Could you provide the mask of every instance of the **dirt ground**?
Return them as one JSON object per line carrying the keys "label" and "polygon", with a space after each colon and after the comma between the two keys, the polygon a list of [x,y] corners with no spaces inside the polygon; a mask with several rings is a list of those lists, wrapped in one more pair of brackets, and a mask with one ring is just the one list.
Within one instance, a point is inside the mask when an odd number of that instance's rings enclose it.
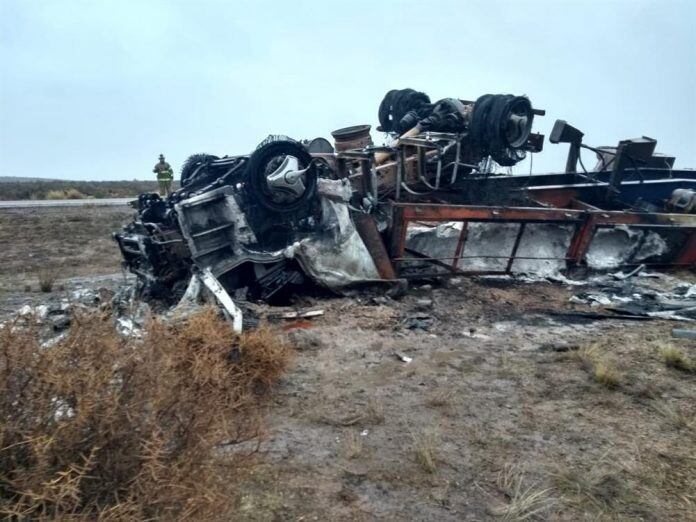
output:
{"label": "dirt ground", "polygon": [[[240,509],[245,518],[257,520],[359,520],[606,519],[685,520],[696,516],[696,375],[666,366],[661,350],[674,344],[695,358],[696,342],[670,340],[671,323],[663,322],[562,322],[533,310],[567,308],[568,289],[550,284],[495,283],[465,279],[450,287],[416,288],[399,302],[343,299],[316,302],[327,314],[288,333],[298,346],[295,368],[286,378],[270,413],[265,460],[247,484]],[[410,329],[414,313],[433,318],[428,330]],[[396,353],[413,359],[407,364]]]}
{"label": "dirt ground", "polygon": [[32,291],[38,291],[38,277],[41,272],[52,272],[58,281],[73,277],[112,273],[120,270],[119,252],[116,244],[111,237],[111,233],[117,230],[132,217],[134,211],[129,207],[87,205],[78,207],[49,207],[0,209],[0,292],[21,291],[28,284]]}
{"label": "dirt ground", "polygon": [[[283,380],[266,415],[267,434],[259,460],[248,476],[229,478],[239,481],[240,498],[236,500],[240,520],[685,520],[696,520],[696,374],[692,368],[668,366],[666,350],[674,347],[696,365],[696,342],[671,339],[670,329],[681,324],[664,321],[598,321],[562,319],[547,312],[568,310],[573,288],[554,283],[524,283],[513,280],[457,278],[445,284],[414,285],[398,302],[380,295],[298,301],[304,308],[325,310],[323,316],[292,322],[271,319],[296,345],[293,367]],[[42,296],[35,289],[25,294],[20,287],[48,262],[61,267],[61,278],[117,272],[120,261],[109,233],[130,215],[126,209],[76,209],[3,211],[0,223],[0,304],[16,304]],[[264,318],[280,311],[264,305],[255,310]]]}

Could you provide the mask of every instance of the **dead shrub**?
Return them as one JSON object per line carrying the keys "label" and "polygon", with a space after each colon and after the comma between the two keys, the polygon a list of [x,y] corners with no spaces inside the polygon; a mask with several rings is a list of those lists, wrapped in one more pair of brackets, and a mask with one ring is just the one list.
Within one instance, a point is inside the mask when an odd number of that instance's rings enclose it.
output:
{"label": "dead shrub", "polygon": [[619,509],[616,505],[623,501],[630,490],[623,472],[604,455],[591,466],[589,470],[570,467],[563,468],[559,466],[552,474],[556,487],[563,495],[565,502],[580,508],[587,513],[593,510],[598,510],[604,513],[613,509]]}
{"label": "dead shrub", "polygon": [[356,458],[361,455],[363,449],[363,445],[362,436],[359,431],[349,430],[346,435],[343,442],[343,451],[344,457],[348,459],[352,459]]}
{"label": "dead shrub", "polygon": [[679,349],[673,346],[666,346],[660,350],[666,366],[685,372],[691,372],[696,370],[696,365]]}
{"label": "dead shrub", "polygon": [[65,198],[68,199],[85,199],[87,196],[78,190],[74,188],[70,188],[65,191]]}
{"label": "dead shrub", "polygon": [[690,409],[677,404],[672,404],[661,402],[656,402],[654,405],[654,409],[665,418],[669,425],[675,429],[680,430],[684,429],[689,430],[696,430],[696,413]]}
{"label": "dead shrub", "polygon": [[53,289],[53,287],[57,279],[58,275],[57,271],[50,269],[46,269],[44,270],[40,270],[37,275],[38,280],[38,284],[40,291],[46,293],[50,293]]}
{"label": "dead shrub", "polygon": [[356,406],[352,408],[349,413],[338,416],[335,415],[334,408],[325,406],[313,415],[314,419],[319,422],[334,426],[342,426],[344,427],[358,425],[378,425],[383,423],[385,419],[383,406],[381,402],[374,397],[370,397],[365,405]]}
{"label": "dead shrub", "polygon": [[47,191],[45,195],[45,199],[51,200],[74,199],[83,199],[87,198],[87,196],[75,188],[69,188],[64,190],[51,190]]}
{"label": "dead shrub", "polygon": [[545,519],[545,515],[557,504],[558,500],[551,495],[551,489],[539,489],[534,485],[526,485],[526,478],[521,469],[514,465],[507,465],[499,473],[497,479],[497,485],[500,490],[507,497],[508,503],[504,506],[494,509],[492,513],[507,521],[519,521],[533,519]]}
{"label": "dead shrub", "polygon": [[[176,325],[153,320],[141,340],[123,339],[116,334],[107,316],[76,315],[66,338],[49,347],[42,347],[33,321],[9,323],[0,330],[0,515],[10,518],[61,519],[206,519],[224,517],[234,491],[233,478],[249,461],[260,435],[259,407],[264,399],[259,392],[274,384],[288,364],[289,348],[266,328],[238,336],[214,310],[205,310]],[[247,452],[224,452],[224,445],[252,441]]]}
{"label": "dead shrub", "polygon": [[593,379],[597,382],[608,388],[616,388],[620,383],[621,377],[617,370],[609,363],[603,360],[599,360],[595,362],[593,375]]}
{"label": "dead shrub", "polygon": [[444,407],[451,406],[454,400],[454,391],[450,388],[440,388],[428,395],[425,401],[425,404],[432,407]]}
{"label": "dead shrub", "polygon": [[616,369],[612,363],[604,358],[600,355],[598,346],[594,345],[579,351],[576,356],[580,361],[584,369],[591,375],[593,380],[598,383],[609,389],[617,388],[621,383],[621,375]]}
{"label": "dead shrub", "polygon": [[429,473],[434,473],[437,469],[437,452],[440,440],[437,432],[432,428],[428,428],[419,433],[412,433],[413,448],[417,461],[425,472]]}

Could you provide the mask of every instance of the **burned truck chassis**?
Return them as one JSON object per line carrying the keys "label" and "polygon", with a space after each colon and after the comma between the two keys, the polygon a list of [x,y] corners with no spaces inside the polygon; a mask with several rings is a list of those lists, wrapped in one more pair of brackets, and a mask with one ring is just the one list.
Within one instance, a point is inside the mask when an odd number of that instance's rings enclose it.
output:
{"label": "burned truck chassis", "polygon": [[[582,134],[559,119],[550,138],[553,143],[571,143],[565,173],[522,176],[491,175],[491,155],[514,164],[528,152],[542,151],[544,136],[530,133],[533,115],[544,115],[521,98],[498,98],[500,107],[515,108],[490,117],[490,98],[483,97],[475,102],[444,100],[395,115],[380,106],[381,128],[415,124],[410,130],[398,129],[390,146],[374,147],[363,126],[336,131],[336,152],[281,137],[270,137],[249,156],[218,158],[208,155],[193,155],[184,167],[181,188],[165,200],[154,194],[142,194],[137,201],[138,218],[114,236],[124,257],[124,265],[139,277],[142,295],[173,305],[182,295],[193,274],[207,269],[231,295],[245,289],[246,299],[269,300],[291,287],[310,281],[336,290],[354,283],[467,274],[510,274],[520,260],[561,261],[567,268],[582,266],[598,230],[617,227],[665,235],[668,249],[640,262],[657,266],[693,266],[696,262],[696,216],[685,212],[671,197],[679,191],[691,199],[696,183],[696,171],[671,169],[671,163],[654,166],[654,139],[625,140],[614,151],[600,150],[613,158],[596,171],[577,173],[580,147],[596,150],[581,143]],[[453,250],[445,255],[419,251],[408,246],[409,225],[425,227],[452,222],[459,223]],[[467,254],[469,223],[505,224],[517,226],[506,252]],[[554,224],[571,229],[566,250],[561,255],[539,256],[523,252],[527,230],[538,224]],[[465,267],[471,257],[490,259],[494,266]],[[344,266],[338,261],[349,249],[354,257]],[[679,212],[661,212],[666,206]],[[350,269],[359,265],[354,278]],[[485,128],[474,129],[473,121]]]}

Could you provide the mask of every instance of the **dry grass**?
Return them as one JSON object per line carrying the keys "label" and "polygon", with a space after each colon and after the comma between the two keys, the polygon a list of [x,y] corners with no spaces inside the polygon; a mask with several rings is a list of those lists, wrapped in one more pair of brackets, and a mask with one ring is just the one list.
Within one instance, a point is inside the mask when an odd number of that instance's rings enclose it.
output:
{"label": "dry grass", "polygon": [[572,508],[572,512],[583,513],[588,520],[691,520],[696,513],[693,466],[693,460],[688,447],[668,451],[662,450],[658,452],[633,447],[626,452],[612,448],[599,457],[552,469],[550,474],[562,502],[562,509]]}
{"label": "dry grass", "polygon": [[576,357],[578,357],[582,364],[584,369],[591,375],[593,380],[598,383],[609,389],[615,389],[621,384],[622,376],[610,361],[601,356],[597,345],[592,345],[582,350],[578,351]]}
{"label": "dry grass", "polygon": [[50,200],[75,199],[84,199],[88,197],[84,194],[78,190],[74,188],[71,188],[63,190],[51,190],[47,191],[45,195],[45,199]]}
{"label": "dry grass", "polygon": [[50,269],[44,269],[39,271],[37,275],[38,280],[38,284],[40,291],[46,293],[50,293],[53,289],[53,287],[57,279],[58,275],[57,271]]}
{"label": "dry grass", "polygon": [[657,412],[665,418],[669,424],[669,425],[678,430],[692,430],[696,429],[696,414],[692,411],[682,406],[676,404],[674,405],[666,403],[656,403],[654,407]]}
{"label": "dry grass", "polygon": [[526,486],[524,474],[517,466],[508,465],[498,475],[497,486],[506,496],[508,500],[507,505],[495,510],[495,514],[506,521],[521,521],[540,517],[551,510],[557,504],[557,499],[551,496],[551,489],[539,489],[534,485]]}
{"label": "dry grass", "polygon": [[108,317],[75,315],[67,337],[50,347],[42,347],[32,319],[11,323],[0,329],[0,514],[8,518],[56,519],[205,519],[225,517],[235,490],[230,478],[245,466],[254,450],[230,453],[220,451],[221,446],[246,441],[258,441],[260,426],[258,408],[263,397],[258,394],[277,380],[288,364],[289,348],[270,332],[263,329],[238,337],[214,310],[205,310],[174,326],[153,320],[141,342],[118,337]]}
{"label": "dry grass", "polygon": [[378,425],[383,423],[385,419],[383,406],[379,400],[374,397],[369,397],[367,403],[356,408],[351,408],[351,412],[337,417],[330,406],[322,406],[319,411],[309,416],[318,422],[334,426],[342,426],[344,427],[358,425]]}
{"label": "dry grass", "polygon": [[350,430],[345,437],[343,444],[343,453],[346,459],[354,459],[361,455],[363,450],[363,441],[359,431]]}
{"label": "dry grass", "polygon": [[563,495],[564,503],[572,505],[586,512],[595,511],[606,513],[614,508],[620,498],[630,489],[627,484],[622,472],[616,465],[607,459],[605,454],[592,465],[589,470],[576,467],[559,468],[551,474],[556,487]]}
{"label": "dry grass", "polygon": [[429,395],[428,396],[425,401],[426,405],[433,407],[446,407],[452,405],[455,398],[454,390],[451,388],[443,388],[436,390]]}
{"label": "dry grass", "polygon": [[666,366],[686,372],[692,372],[696,370],[696,365],[679,349],[671,345],[669,345],[662,348],[660,352]]}
{"label": "dry grass", "polygon": [[593,379],[597,382],[608,388],[617,388],[621,381],[621,377],[618,371],[609,363],[603,360],[599,360],[595,362],[593,374]]}
{"label": "dry grass", "polygon": [[434,473],[437,469],[437,448],[439,444],[439,434],[432,428],[427,428],[419,433],[411,433],[413,444],[413,449],[418,463],[425,472],[430,473]]}

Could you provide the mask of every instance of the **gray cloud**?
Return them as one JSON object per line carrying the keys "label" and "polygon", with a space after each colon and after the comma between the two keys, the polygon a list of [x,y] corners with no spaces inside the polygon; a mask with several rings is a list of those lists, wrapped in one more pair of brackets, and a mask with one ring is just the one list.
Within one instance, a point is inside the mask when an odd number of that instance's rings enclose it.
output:
{"label": "gray cloud", "polygon": [[[538,107],[547,109],[547,116],[538,120],[536,129],[547,134],[556,118],[566,119],[585,131],[588,144],[611,144],[625,137],[649,135],[659,140],[658,150],[677,155],[677,165],[696,167],[696,30],[696,3],[688,1],[514,1],[462,2],[452,1],[314,2],[131,1],[64,1],[0,0],[0,175],[35,176],[80,179],[118,179],[147,178],[158,153],[164,152],[176,169],[191,152],[246,153],[269,133],[280,133],[299,138],[325,136],[334,128],[357,123],[376,123],[377,105],[388,88],[414,87],[435,97],[454,96],[472,98],[487,92],[527,93]],[[543,154],[535,156],[534,171],[558,170],[564,165],[565,148],[548,144]]]}

